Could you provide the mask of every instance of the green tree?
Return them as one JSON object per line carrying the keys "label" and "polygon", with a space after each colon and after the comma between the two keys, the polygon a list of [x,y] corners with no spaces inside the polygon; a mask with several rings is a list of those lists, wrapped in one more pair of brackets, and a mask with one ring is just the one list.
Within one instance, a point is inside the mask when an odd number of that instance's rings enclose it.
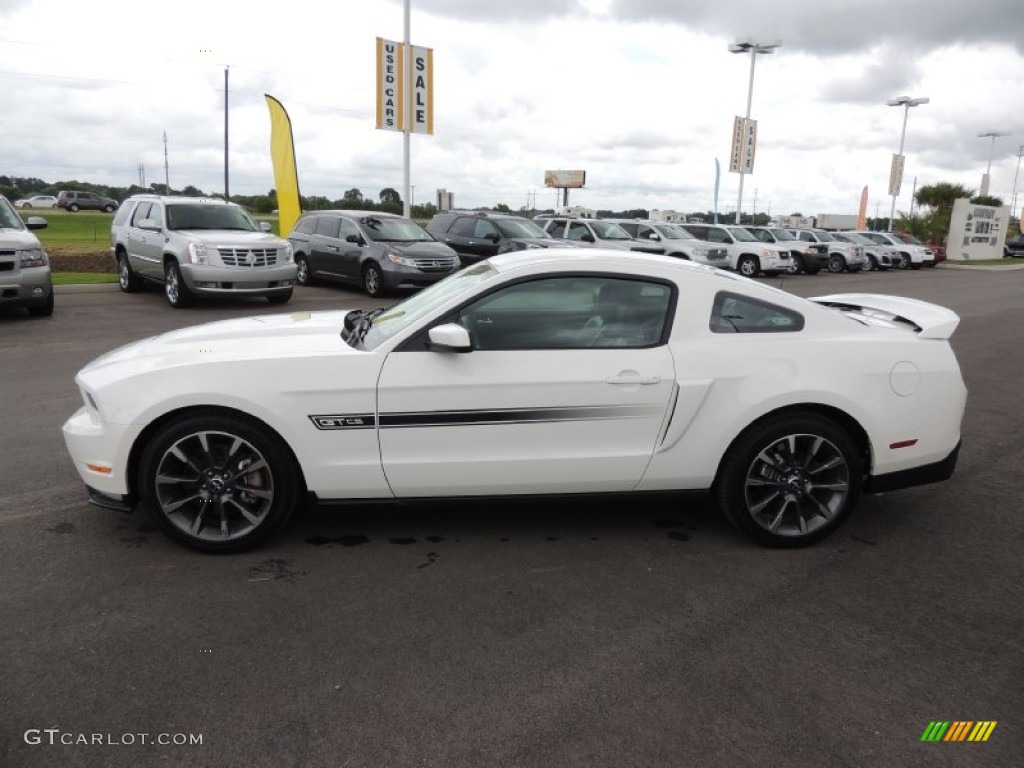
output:
{"label": "green tree", "polygon": [[925,214],[929,219],[928,237],[924,238],[927,242],[944,244],[948,233],[953,207],[956,200],[964,198],[971,199],[975,193],[962,185],[945,182],[940,182],[935,184],[923,186],[917,190],[914,199],[920,205],[929,209]]}
{"label": "green tree", "polygon": [[381,190],[379,194],[379,199],[382,204],[389,203],[401,203],[402,201],[399,193],[394,189],[389,187]]}
{"label": "green tree", "polygon": [[997,207],[1001,207],[1005,204],[1002,199],[994,196],[983,196],[979,195],[969,199],[972,204]]}

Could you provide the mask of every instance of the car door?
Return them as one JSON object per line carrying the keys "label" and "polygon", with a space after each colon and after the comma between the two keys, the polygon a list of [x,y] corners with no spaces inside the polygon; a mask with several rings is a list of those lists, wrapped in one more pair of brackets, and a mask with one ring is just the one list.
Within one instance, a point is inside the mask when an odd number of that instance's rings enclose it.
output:
{"label": "car door", "polygon": [[474,216],[459,216],[454,220],[445,237],[445,242],[456,251],[463,263],[471,263],[484,258],[483,244],[476,234],[478,219]]}
{"label": "car door", "polygon": [[309,258],[311,274],[319,278],[338,280],[342,279],[337,265],[339,220],[337,216],[323,214],[316,217],[314,229],[309,238],[309,245],[310,251]]}
{"label": "car door", "polygon": [[344,217],[340,217],[338,224],[338,236],[336,245],[337,249],[334,259],[339,273],[346,281],[359,283],[361,279],[361,270],[362,258],[366,248],[366,240],[355,223]]}
{"label": "car door", "polygon": [[156,233],[143,229],[139,225],[145,219],[149,219],[151,210],[156,204],[144,201],[137,204],[127,224],[124,239],[124,244],[132,270],[139,275],[153,279],[163,279],[162,263],[157,270],[158,263],[154,260],[153,241]]}
{"label": "car door", "polygon": [[676,374],[666,340],[676,298],[674,286],[656,281],[595,276],[563,275],[528,279],[496,290],[442,319],[460,323],[469,329],[476,346],[470,353],[428,351],[423,333],[387,356],[378,384],[378,421],[382,464],[391,488],[398,497],[627,491],[636,487],[648,463],[664,421]]}

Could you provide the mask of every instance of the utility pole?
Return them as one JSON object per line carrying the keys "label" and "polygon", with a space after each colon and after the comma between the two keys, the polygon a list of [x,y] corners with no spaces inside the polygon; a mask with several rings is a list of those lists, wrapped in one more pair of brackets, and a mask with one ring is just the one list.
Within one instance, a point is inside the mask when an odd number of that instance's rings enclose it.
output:
{"label": "utility pole", "polygon": [[165,194],[170,195],[169,176],[168,148],[167,146],[167,134],[165,130],[163,133],[164,154],[165,164]]}
{"label": "utility pole", "polygon": [[137,167],[139,182],[139,186],[145,190],[145,175],[144,166],[141,162]]}
{"label": "utility pole", "polygon": [[229,71],[229,66],[226,65],[224,71],[224,196],[225,200],[230,200],[229,189],[229,134],[228,130],[229,126],[228,119],[229,95],[228,89]]}
{"label": "utility pole", "polygon": [[[1017,199],[1018,178],[1020,173],[1021,159],[1024,158],[1024,145],[1020,145],[1017,157],[1018,161],[1014,179],[1010,216],[1013,217],[1016,211]],[[1018,214],[1018,221],[1020,221],[1019,214]]]}

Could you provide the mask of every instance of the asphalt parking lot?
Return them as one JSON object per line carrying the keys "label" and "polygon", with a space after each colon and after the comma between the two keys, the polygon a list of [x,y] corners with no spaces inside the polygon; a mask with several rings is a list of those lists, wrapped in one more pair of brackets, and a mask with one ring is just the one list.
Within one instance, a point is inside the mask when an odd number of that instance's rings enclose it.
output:
{"label": "asphalt parking lot", "polygon": [[[705,499],[532,505],[476,504],[409,510],[358,508],[338,515],[300,514],[276,542],[237,556],[200,556],[165,539],[145,518],[90,507],[65,451],[59,425],[80,405],[72,375],[89,360],[118,345],[168,329],[239,315],[281,311],[260,300],[171,310],[157,290],[127,296],[115,291],[60,293],[52,319],[0,312],[0,415],[4,454],[0,476],[0,766],[317,766],[979,766],[1017,766],[1024,751],[1024,417],[1020,406],[1024,367],[1024,272],[941,268],[916,272],[776,278],[772,283],[802,295],[869,291],[911,296],[952,307],[963,319],[953,341],[970,392],[959,467],[951,482],[866,499],[838,534],[804,551],[773,551],[756,547],[720,520]],[[932,720],[998,721],[986,743],[921,743],[921,734]],[[300,288],[288,310],[381,305],[344,289]],[[202,744],[146,745],[160,734],[201,736]]]}

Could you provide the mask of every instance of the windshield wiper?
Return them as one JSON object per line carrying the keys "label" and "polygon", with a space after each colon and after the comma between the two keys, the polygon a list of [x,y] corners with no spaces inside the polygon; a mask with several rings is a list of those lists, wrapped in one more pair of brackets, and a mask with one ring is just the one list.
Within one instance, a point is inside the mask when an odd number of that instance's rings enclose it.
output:
{"label": "windshield wiper", "polygon": [[344,341],[353,347],[360,343],[373,324],[374,319],[387,310],[386,307],[373,310],[358,309],[348,312],[345,317],[341,334]]}

